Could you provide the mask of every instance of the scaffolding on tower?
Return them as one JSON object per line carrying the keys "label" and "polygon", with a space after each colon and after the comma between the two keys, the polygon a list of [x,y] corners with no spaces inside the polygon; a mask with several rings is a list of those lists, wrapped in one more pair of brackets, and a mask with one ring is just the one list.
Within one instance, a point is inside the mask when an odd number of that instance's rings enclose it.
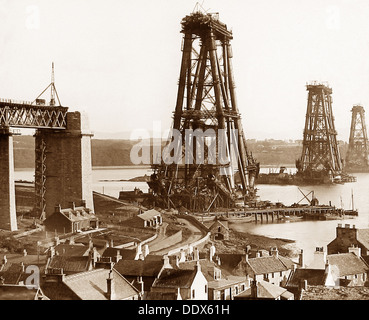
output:
{"label": "scaffolding on tower", "polygon": [[344,167],[347,172],[369,172],[369,145],[366,126],[365,119],[365,111],[362,105],[354,105],[351,111],[352,113],[351,127],[350,131],[349,144],[345,160],[345,165]]}
{"label": "scaffolding on tower", "polygon": [[296,162],[297,171],[296,176],[298,180],[307,183],[317,184],[322,183],[338,183],[354,181],[354,177],[349,176],[343,172],[343,164],[337,139],[337,132],[335,128],[332,106],[332,90],[328,85],[320,83],[314,82],[307,85],[308,97],[307,108],[303,138],[303,144],[302,155]]}
{"label": "scaffolding on tower", "polygon": [[193,212],[206,212],[217,209],[248,205],[256,201],[255,179],[259,172],[259,165],[248,150],[237,103],[232,63],[232,51],[230,42],[233,38],[232,33],[219,19],[219,15],[197,11],[183,18],[181,23],[183,36],[182,51],[182,58],[176,104],[173,119],[172,133],[168,145],[172,148],[164,149],[162,162],[153,165],[154,172],[148,183],[156,199],[156,204],[168,208],[185,208]]}

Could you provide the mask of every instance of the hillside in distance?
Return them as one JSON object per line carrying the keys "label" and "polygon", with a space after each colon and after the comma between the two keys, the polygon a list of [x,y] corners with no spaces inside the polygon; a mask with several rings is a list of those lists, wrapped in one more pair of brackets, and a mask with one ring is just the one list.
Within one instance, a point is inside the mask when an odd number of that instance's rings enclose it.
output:
{"label": "hillside in distance", "polygon": [[[278,166],[282,165],[289,166],[295,166],[295,160],[301,156],[302,148],[302,140],[291,141],[269,139],[265,140],[260,140],[248,139],[247,144],[248,150],[259,163],[262,166]],[[136,141],[113,139],[92,139],[91,145],[92,153],[92,166],[124,166],[133,165],[130,158],[130,153],[133,146],[138,143]],[[35,142],[32,136],[23,135],[19,136],[14,136],[14,158],[15,168],[34,168],[35,158]],[[339,141],[339,146],[342,158],[344,158],[348,145],[346,142]],[[145,144],[150,145],[149,140]]]}

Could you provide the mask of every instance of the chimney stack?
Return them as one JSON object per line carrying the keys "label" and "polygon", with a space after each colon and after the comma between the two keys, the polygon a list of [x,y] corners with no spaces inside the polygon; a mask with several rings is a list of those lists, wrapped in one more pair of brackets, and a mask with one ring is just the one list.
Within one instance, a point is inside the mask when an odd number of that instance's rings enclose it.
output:
{"label": "chimney stack", "polygon": [[141,243],[136,243],[136,253],[135,260],[141,259],[140,258],[140,257],[142,254],[142,247]]}
{"label": "chimney stack", "polygon": [[258,296],[258,282],[256,281],[256,277],[255,277],[251,284],[251,297],[253,298],[257,298]]}
{"label": "chimney stack", "polygon": [[302,268],[304,268],[305,264],[304,257],[304,255],[302,248],[299,254],[299,266]]}
{"label": "chimney stack", "polygon": [[209,257],[210,261],[213,261],[213,258],[215,254],[216,250],[215,246],[212,244],[209,251],[210,251],[210,255]]}
{"label": "chimney stack", "polygon": [[114,300],[115,298],[115,290],[113,277],[112,272],[112,268],[109,273],[109,277],[107,279],[107,296],[108,300]]}
{"label": "chimney stack", "polygon": [[169,261],[169,257],[168,255],[164,255],[163,258],[163,268],[166,269],[172,269],[172,267]]}
{"label": "chimney stack", "polygon": [[70,202],[69,204],[70,210],[71,208],[74,212],[75,208],[75,202]]}
{"label": "chimney stack", "polygon": [[277,259],[278,257],[278,248],[276,247],[272,247],[270,252],[272,256],[276,257]]}
{"label": "chimney stack", "polygon": [[116,263],[122,259],[122,255],[120,254],[120,250],[117,250],[115,259],[116,261],[115,260]]}
{"label": "chimney stack", "polygon": [[353,253],[360,258],[361,256],[361,248],[360,248],[357,246],[352,245],[352,246],[347,249],[349,249],[349,253],[353,252],[351,253]]}
{"label": "chimney stack", "polygon": [[316,251],[314,252],[313,261],[311,265],[309,265],[309,268],[312,269],[325,269],[326,261],[327,261],[326,256],[326,252],[325,252],[323,247],[316,247]]}

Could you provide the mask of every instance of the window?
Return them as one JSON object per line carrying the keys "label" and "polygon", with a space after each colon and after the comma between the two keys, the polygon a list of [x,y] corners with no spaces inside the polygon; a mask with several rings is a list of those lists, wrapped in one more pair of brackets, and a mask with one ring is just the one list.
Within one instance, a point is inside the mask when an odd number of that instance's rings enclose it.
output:
{"label": "window", "polygon": [[195,298],[195,289],[193,289],[192,292],[192,298]]}
{"label": "window", "polygon": [[207,293],[207,285],[205,285],[205,293]]}

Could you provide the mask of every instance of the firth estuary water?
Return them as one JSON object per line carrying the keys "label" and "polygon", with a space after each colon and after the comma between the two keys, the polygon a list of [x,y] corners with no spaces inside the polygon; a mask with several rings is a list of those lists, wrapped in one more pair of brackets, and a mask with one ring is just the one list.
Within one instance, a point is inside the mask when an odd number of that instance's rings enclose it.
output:
{"label": "firth estuary water", "polygon": [[[352,196],[353,194],[354,206],[359,212],[359,216],[350,219],[322,221],[306,221],[271,223],[257,223],[253,222],[232,224],[232,228],[239,231],[243,231],[275,238],[281,238],[295,240],[297,247],[303,249],[306,265],[310,262],[316,247],[324,247],[335,238],[337,223],[354,225],[358,228],[369,228],[369,173],[358,173],[353,175],[357,177],[357,182],[342,184],[306,186],[300,187],[292,185],[257,185],[258,190],[258,194],[261,200],[268,200],[272,202],[281,202],[288,206],[301,200],[301,203],[307,203],[300,189],[305,195],[312,191],[321,204],[331,204],[337,207],[342,207],[349,210],[352,206]],[[130,167],[95,167],[92,172],[93,190],[102,193],[115,197],[119,197],[119,192],[123,190],[125,191],[132,190],[137,187],[146,192],[149,186],[144,182],[138,182],[122,181],[136,177],[145,175],[151,175],[152,171],[149,167],[134,168]],[[15,171],[15,180],[21,180],[34,181],[34,170],[28,169],[20,169]],[[266,173],[266,168],[262,170]],[[311,193],[308,198],[311,199]]]}

